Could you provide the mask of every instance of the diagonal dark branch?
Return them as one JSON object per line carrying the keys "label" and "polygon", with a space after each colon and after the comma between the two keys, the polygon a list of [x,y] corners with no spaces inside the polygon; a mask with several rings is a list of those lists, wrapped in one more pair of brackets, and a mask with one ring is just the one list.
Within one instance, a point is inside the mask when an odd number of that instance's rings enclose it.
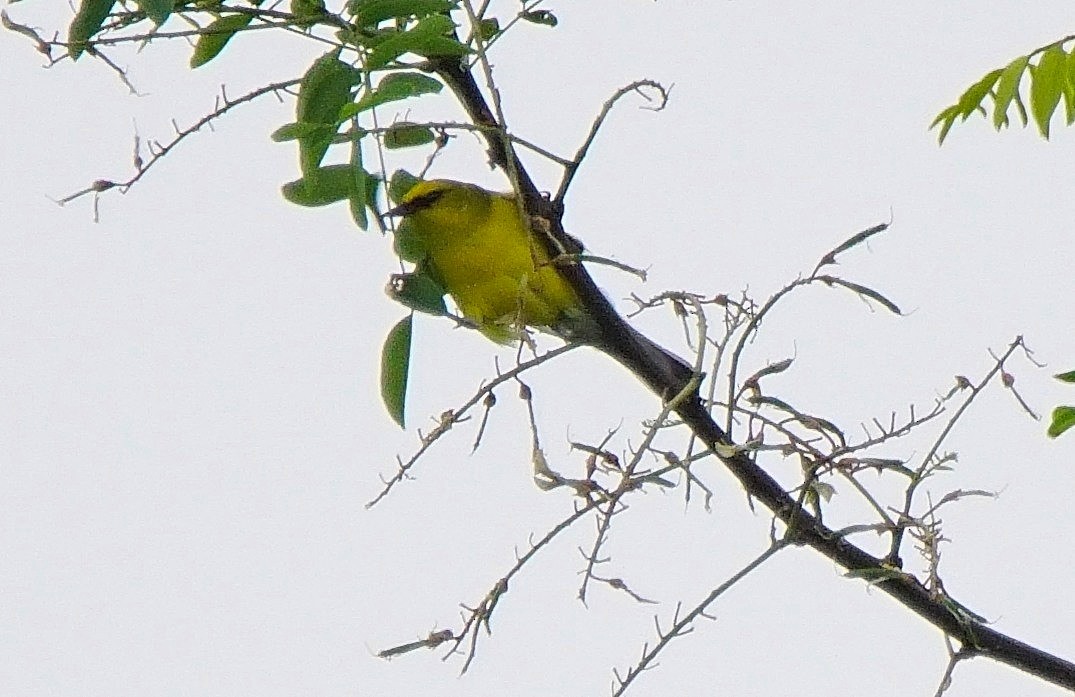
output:
{"label": "diagonal dark branch", "polygon": [[[1061,686],[1075,690],[1075,664],[998,632],[960,610],[958,605],[946,597],[930,592],[916,577],[896,570],[847,540],[804,510],[746,451],[735,448],[724,430],[716,423],[699,398],[696,386],[682,394],[693,376],[676,371],[638,343],[637,334],[620,317],[581,265],[568,265],[561,268],[604,334],[601,348],[635,372],[655,394],[663,398],[679,395],[674,411],[698,438],[714,451],[751,496],[764,504],[789,528],[789,540],[796,544],[809,546],[851,572],[877,571],[875,586],[947,634],[957,639],[967,651],[988,657]],[[468,68],[452,57],[431,61],[431,67],[450,87],[487,139],[491,163],[502,168],[513,167],[527,213],[549,221],[549,240],[544,240],[554,258],[560,249],[571,249],[578,243],[564,231],[561,221],[562,212],[542,195],[512,149],[511,141],[501,128]],[[620,341],[616,355],[607,349]]]}

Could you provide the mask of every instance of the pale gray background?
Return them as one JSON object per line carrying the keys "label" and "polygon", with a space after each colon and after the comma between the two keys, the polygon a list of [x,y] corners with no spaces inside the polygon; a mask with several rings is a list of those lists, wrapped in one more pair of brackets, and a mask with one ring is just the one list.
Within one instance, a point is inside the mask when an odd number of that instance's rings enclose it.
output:
{"label": "pale gray background", "polygon": [[[714,464],[698,470],[718,490],[713,513],[683,505],[682,491],[639,497],[613,534],[608,570],[663,605],[646,607],[599,587],[585,609],[575,599],[587,523],[543,556],[504,596],[472,672],[458,679],[459,663],[421,652],[385,663],[374,652],[456,622],[458,603],[476,603],[525,545],[572,509],[566,492],[541,493],[530,481],[525,413],[512,388],[503,390],[483,448],[468,456],[474,423],[437,447],[408,484],[371,512],[362,507],[431,416],[462,401],[510,352],[432,318],[419,318],[409,431],[402,432],[385,416],[376,389],[380,342],[404,312],[381,292],[395,265],[387,239],[354,229],[343,206],[311,212],[285,203],[277,187],[297,175],[294,146],[271,144],[267,134],[292,117],[292,106],[269,99],[228,117],[175,152],[127,196],[105,195],[96,225],[88,197],[61,209],[50,201],[100,178],[128,177],[134,131],[160,140],[209,109],[222,81],[235,96],[270,80],[297,75],[322,48],[295,38],[243,37],[218,61],[192,74],[182,42],[114,53],[144,96],[134,98],[106,67],[89,59],[45,71],[28,41],[1,34],[3,112],[0,292],[0,695],[606,695],[612,667],[627,668],[654,637],[653,612],[667,624],[677,601],[692,605],[764,546],[769,517],[746,512],[741,489]],[[925,129],[933,115],[985,72],[1075,29],[1071,2],[713,3],[672,1],[559,3],[560,28],[522,27],[493,55],[510,123],[519,134],[565,154],[576,147],[600,105],[615,88],[643,76],[674,84],[672,104],[657,115],[629,101],[611,117],[569,199],[568,226],[594,250],[651,270],[648,285],[602,268],[595,273],[614,299],[671,288],[764,295],[813,266],[820,255],[853,232],[892,218],[892,231],[843,259],[840,272],[883,290],[910,312],[902,320],[836,291],[810,290],[773,317],[749,355],[751,368],[795,354],[795,369],[770,385],[806,409],[854,424],[915,402],[924,408],[961,373],[976,379],[1016,333],[1022,333],[1049,369],[1014,363],[1018,388],[1040,413],[1075,395],[1047,376],[1075,366],[1072,296],[1075,134],[1059,125],[1050,144],[1029,130],[994,135],[982,119],[957,129],[943,149]],[[947,658],[938,632],[810,551],[786,551],[713,607],[716,619],[673,645],[633,694],[932,695]],[[998,489],[1002,497],[969,501],[945,511],[944,575],[950,592],[1024,641],[1075,658],[1070,497],[1075,485],[1075,435],[1051,443],[1005,392],[993,389],[953,434],[960,467],[932,487]],[[531,377],[552,465],[577,472],[568,438],[594,441],[621,424],[620,450],[655,405],[618,365],[581,350]],[[1060,690],[981,659],[959,667],[950,695],[1054,695]],[[484,167],[479,143],[463,135],[434,173],[505,186]],[[14,18],[52,30],[70,20],[66,3],[8,6]],[[639,323],[671,345],[680,339],[675,320],[656,312]],[[924,435],[886,451],[894,457],[922,456],[931,440]],[[771,472],[794,474],[795,463],[769,460]]]}

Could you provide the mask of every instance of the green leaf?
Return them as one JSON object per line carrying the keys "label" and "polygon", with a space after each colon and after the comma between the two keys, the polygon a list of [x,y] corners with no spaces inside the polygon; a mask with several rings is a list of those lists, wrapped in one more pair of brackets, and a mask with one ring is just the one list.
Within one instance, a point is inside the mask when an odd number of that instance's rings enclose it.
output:
{"label": "green leaf", "polygon": [[960,97],[957,103],[958,113],[965,121],[976,109],[981,109],[981,103],[990,92],[1002,73],[1004,69],[997,69],[992,71],[966,90]]}
{"label": "green leaf", "polygon": [[339,116],[340,120],[347,120],[356,114],[386,103],[433,93],[439,93],[443,88],[443,84],[434,78],[419,73],[407,72],[400,72],[387,74],[374,90],[364,95],[358,102],[345,105],[342,109]]}
{"label": "green leaf", "polygon": [[308,134],[299,138],[300,158],[300,169],[305,173],[316,170],[320,165],[330,145],[335,141],[337,127],[317,124],[307,124],[312,127]]}
{"label": "green leaf", "polygon": [[360,140],[355,140],[352,144],[352,156],[350,165],[351,169],[352,187],[348,198],[349,206],[353,221],[361,229],[365,231],[368,227],[368,217],[366,213],[368,198],[368,188],[370,176],[363,168],[361,144]]}
{"label": "green leaf", "polygon": [[360,194],[352,194],[349,198],[349,208],[353,222],[362,230],[368,230],[369,220],[366,210],[366,199]]}
{"label": "green leaf", "polygon": [[960,113],[960,106],[957,104],[949,107],[939,113],[929,127],[931,129],[942,123],[938,138],[938,144],[942,145],[947,135]]}
{"label": "green leaf", "polygon": [[89,41],[101,28],[110,13],[117,0],[82,0],[78,11],[73,19],[68,31],[69,52],[73,61],[77,60],[86,49]]}
{"label": "green leaf", "polygon": [[1037,66],[1031,68],[1030,101],[1032,114],[1042,136],[1046,141],[1049,137],[1050,120],[1059,103],[1066,80],[1066,69],[1067,55],[1059,45],[1054,45],[1043,53]]}
{"label": "green leaf", "polygon": [[352,0],[348,6],[348,10],[354,14],[354,25],[362,27],[375,27],[385,20],[397,18],[407,18],[413,16],[422,17],[437,13],[446,13],[455,8],[457,3],[453,0]]}
{"label": "green leaf", "polygon": [[220,54],[236,33],[247,26],[253,20],[253,15],[243,14],[236,14],[222,17],[216,20],[203,29],[195,45],[194,52],[190,60],[190,67],[194,69],[204,65]]}
{"label": "green leaf", "polygon": [[373,47],[367,58],[367,68],[371,70],[382,68],[400,56],[409,53],[425,57],[438,56],[461,56],[471,52],[471,49],[450,36],[455,28],[455,23],[446,15],[433,15],[422,19],[410,30],[391,33]]}
{"label": "green leaf", "polygon": [[401,169],[394,172],[390,178],[389,189],[389,195],[392,201],[398,202],[402,200],[403,196],[421,180],[406,170]]}
{"label": "green leaf", "polygon": [[1052,413],[1052,418],[1046,434],[1051,438],[1055,438],[1075,426],[1075,406],[1061,406],[1055,408]]}
{"label": "green leaf", "polygon": [[[360,174],[356,174],[356,180],[357,187],[350,200],[352,211],[352,216],[361,229],[368,229],[367,210],[372,211],[375,216],[379,213],[377,198],[382,181],[379,176],[359,169]],[[355,210],[358,205],[362,206],[361,215],[356,215]],[[359,223],[360,217],[363,222]]]}
{"label": "green leaf", "polygon": [[553,27],[557,26],[558,20],[554,14],[548,10],[531,10],[522,12],[520,16],[524,20],[533,23]]}
{"label": "green leaf", "polygon": [[341,107],[350,100],[351,89],[360,80],[360,73],[355,68],[339,59],[336,52],[333,51],[318,58],[305,73],[300,84],[296,112],[298,121],[304,123],[335,125],[339,123],[338,118]]}
{"label": "green leaf", "polygon": [[404,219],[397,223],[394,236],[393,247],[394,251],[402,260],[414,263],[422,261],[428,255],[426,236],[417,232],[409,220]]}
{"label": "green leaf", "polygon": [[354,195],[356,185],[353,168],[349,163],[316,168],[301,179],[287,183],[282,188],[282,193],[287,200],[298,205],[309,207],[320,207],[350,198]]}
{"label": "green leaf", "polygon": [[305,207],[321,207],[345,200],[349,202],[351,213],[356,225],[364,230],[368,228],[368,218],[365,210],[371,207],[371,198],[376,192],[379,182],[376,177],[355,164],[338,164],[317,168],[302,178],[282,185],[282,193],[287,201]]}
{"label": "green leaf", "polygon": [[291,0],[289,7],[291,14],[295,16],[295,21],[298,26],[304,28],[308,28],[316,24],[326,13],[325,0]]}
{"label": "green leaf", "polygon": [[1008,124],[1007,111],[1013,99],[1018,100],[1018,88],[1023,74],[1029,62],[1029,56],[1021,56],[1010,63],[1003,70],[999,78],[996,89],[993,122],[994,128],[998,130]]}
{"label": "green leaf", "polygon": [[1069,126],[1075,123],[1075,49],[1067,55],[1066,62],[1066,76],[1064,92],[1066,116],[1066,122]]}
{"label": "green leaf", "polygon": [[[388,182],[388,198],[392,201],[399,202],[403,200],[403,196],[409,191],[420,181],[417,176],[405,170],[401,169],[393,172]],[[408,261],[417,261],[419,258],[409,259],[400,254],[402,258]],[[426,256],[424,252],[419,256]]]}
{"label": "green leaf", "polygon": [[453,38],[424,34],[414,34],[409,32],[399,35],[400,41],[385,42],[370,52],[369,64],[378,68],[384,67],[400,56],[409,53],[424,57],[462,56],[472,52],[470,48]]}
{"label": "green leaf", "polygon": [[270,135],[271,139],[275,142],[285,142],[298,139],[312,135],[323,133],[326,129],[325,125],[296,122],[292,122],[279,128]]}
{"label": "green leaf", "polygon": [[410,308],[425,313],[435,315],[447,315],[447,307],[444,300],[445,290],[434,277],[420,268],[412,273],[393,275],[389,289],[390,297]]}
{"label": "green leaf", "polygon": [[165,22],[172,12],[174,5],[174,0],[138,0],[137,4],[140,10],[153,21],[155,25],[159,26]]}
{"label": "green leaf", "polygon": [[1028,125],[1028,115],[1020,94],[1017,91],[1012,101],[1014,103],[1022,125],[1024,127]]}
{"label": "green leaf", "polygon": [[478,33],[482,40],[488,42],[502,31],[499,22],[496,18],[488,18],[480,21],[478,29]]}
{"label": "green leaf", "polygon": [[387,337],[382,350],[381,377],[381,388],[382,398],[390,415],[401,428],[405,428],[405,405],[409,368],[413,315],[409,315],[393,327]]}
{"label": "green leaf", "polygon": [[1063,382],[1071,383],[1075,383],[1075,370],[1067,372],[1058,374],[1053,377]]}
{"label": "green leaf", "polygon": [[387,149],[399,149],[427,144],[435,140],[435,135],[431,127],[405,122],[396,122],[384,133],[384,143]]}
{"label": "green leaf", "polygon": [[304,174],[316,170],[334,139],[340,123],[338,117],[343,106],[351,100],[351,90],[358,81],[361,74],[351,66],[339,60],[335,52],[330,52],[315,61],[307,71],[300,84],[297,102],[297,119],[299,123],[322,127],[308,129],[304,135],[298,137],[300,148],[300,166]]}

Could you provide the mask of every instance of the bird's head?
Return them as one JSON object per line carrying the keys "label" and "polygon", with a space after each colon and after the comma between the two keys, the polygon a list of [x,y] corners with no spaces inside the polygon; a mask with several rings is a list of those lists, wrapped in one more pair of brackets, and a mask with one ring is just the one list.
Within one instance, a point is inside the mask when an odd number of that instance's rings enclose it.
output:
{"label": "bird's head", "polygon": [[485,219],[493,195],[475,185],[449,180],[429,180],[418,182],[402,196],[397,206],[386,212],[384,216],[400,216],[412,219],[435,228],[449,229],[471,225],[476,220]]}

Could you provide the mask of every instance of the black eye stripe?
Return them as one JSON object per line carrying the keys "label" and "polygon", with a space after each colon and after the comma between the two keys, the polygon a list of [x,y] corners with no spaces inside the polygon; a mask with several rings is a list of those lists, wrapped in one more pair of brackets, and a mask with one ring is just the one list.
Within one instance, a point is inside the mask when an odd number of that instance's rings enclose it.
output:
{"label": "black eye stripe", "polygon": [[413,210],[420,210],[428,207],[432,205],[443,196],[445,190],[434,190],[416,197],[407,203],[406,205]]}

